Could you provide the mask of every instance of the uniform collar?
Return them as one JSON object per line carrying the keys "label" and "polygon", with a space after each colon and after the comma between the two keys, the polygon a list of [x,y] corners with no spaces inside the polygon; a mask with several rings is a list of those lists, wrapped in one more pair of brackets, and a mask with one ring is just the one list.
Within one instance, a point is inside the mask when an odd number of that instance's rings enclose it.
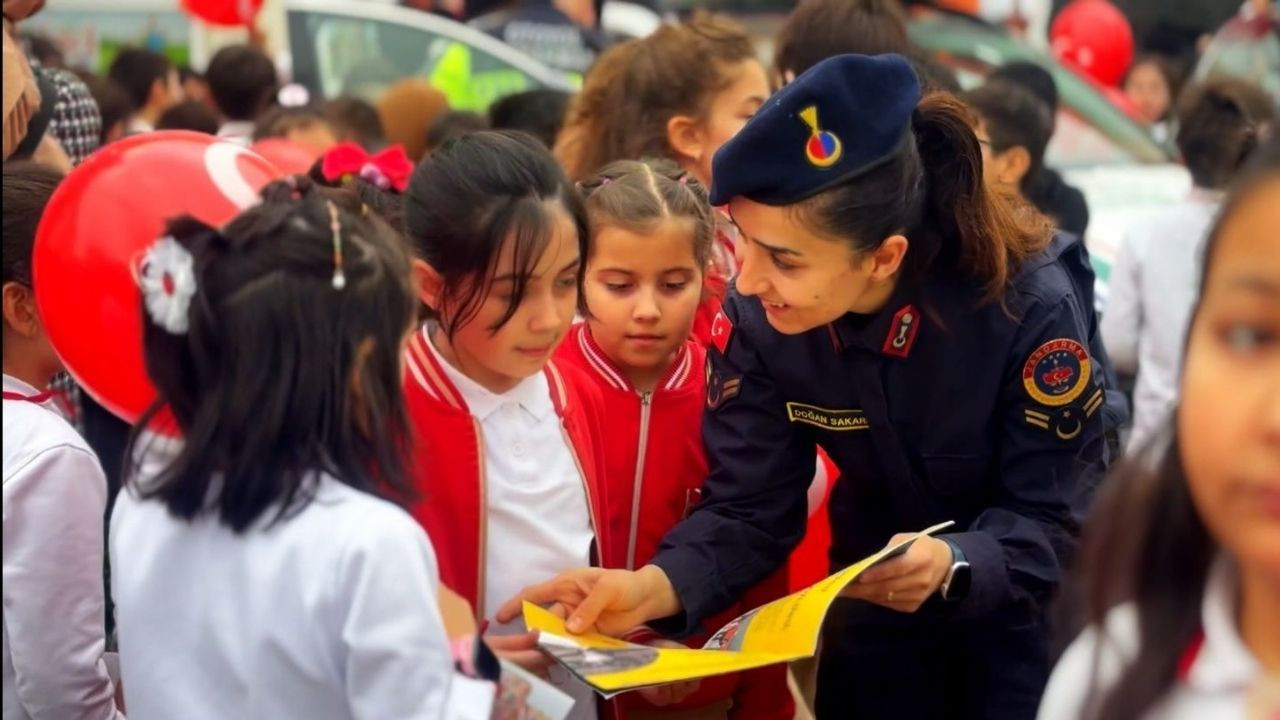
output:
{"label": "uniform collar", "polygon": [[545,376],[539,372],[523,379],[513,388],[501,394],[490,391],[455,368],[438,350],[431,339],[431,326],[429,322],[422,330],[425,345],[434,356],[449,381],[458,391],[471,414],[482,422],[505,405],[514,402],[532,415],[537,421],[542,421],[554,413],[554,408]]}
{"label": "uniform collar", "polygon": [[855,347],[892,357],[904,359],[909,356],[918,334],[920,325],[923,318],[916,304],[912,300],[915,293],[909,292],[903,283],[899,283],[883,309],[874,314],[847,313],[827,326],[837,352]]}
{"label": "uniform collar", "polygon": [[1211,568],[1202,603],[1202,616],[1203,636],[1198,649],[1188,661],[1184,682],[1199,691],[1217,693],[1247,690],[1260,676],[1261,671],[1257,662],[1238,633],[1237,613],[1239,589],[1239,576],[1233,561],[1220,557]]}
{"label": "uniform collar", "polygon": [[[606,384],[618,390],[635,391],[634,387],[626,376],[598,345],[590,331],[589,327],[584,321],[576,330],[576,341],[589,366]],[[655,386],[655,391],[669,391],[679,389],[685,385],[693,375],[692,356],[687,342],[681,345],[674,360]],[[575,342],[572,337],[568,342]]]}

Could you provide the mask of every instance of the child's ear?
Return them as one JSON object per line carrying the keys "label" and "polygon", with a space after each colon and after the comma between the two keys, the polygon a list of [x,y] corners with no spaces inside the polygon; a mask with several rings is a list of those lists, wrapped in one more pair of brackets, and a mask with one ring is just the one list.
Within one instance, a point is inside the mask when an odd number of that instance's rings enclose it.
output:
{"label": "child's ear", "polygon": [[704,134],[700,123],[689,116],[678,115],[671,118],[667,124],[667,136],[668,142],[678,155],[691,161],[699,161],[703,155],[705,144]]}
{"label": "child's ear", "polygon": [[2,292],[3,302],[3,314],[6,325],[23,337],[30,339],[38,337],[42,333],[42,328],[37,311],[34,294],[31,288],[17,282],[4,283]]}
{"label": "child's ear", "polygon": [[444,284],[441,275],[427,262],[414,258],[411,263],[411,270],[414,286],[419,298],[427,307],[438,311]]}

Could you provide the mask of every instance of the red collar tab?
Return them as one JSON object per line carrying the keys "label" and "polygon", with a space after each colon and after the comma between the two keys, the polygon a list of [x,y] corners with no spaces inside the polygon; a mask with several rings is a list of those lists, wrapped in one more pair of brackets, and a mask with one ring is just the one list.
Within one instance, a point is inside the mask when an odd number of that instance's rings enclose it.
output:
{"label": "red collar tab", "polygon": [[901,358],[908,357],[917,335],[922,317],[914,305],[908,305],[896,311],[889,325],[889,330],[882,347],[882,353]]}

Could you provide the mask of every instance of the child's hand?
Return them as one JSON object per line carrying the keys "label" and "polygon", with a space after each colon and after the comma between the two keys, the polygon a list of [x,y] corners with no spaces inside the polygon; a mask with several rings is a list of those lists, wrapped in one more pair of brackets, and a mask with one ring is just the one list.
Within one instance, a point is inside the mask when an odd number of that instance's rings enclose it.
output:
{"label": "child's hand", "polygon": [[[638,691],[643,699],[656,707],[662,707],[681,702],[691,695],[697,692],[700,687],[700,680],[691,680],[658,686],[645,688]],[[654,647],[663,648],[688,649],[687,647],[677,642],[661,639],[655,639],[644,644]]]}
{"label": "child's hand", "polygon": [[527,704],[531,688],[526,680],[508,673],[504,673],[499,685],[498,695],[491,714],[492,720],[525,720],[530,717],[530,709]]}
{"label": "child's hand", "polygon": [[484,642],[499,658],[507,660],[545,679],[547,675],[547,670],[553,661],[537,647],[538,634],[536,630],[524,633],[511,635],[500,635],[488,634],[484,635]]}

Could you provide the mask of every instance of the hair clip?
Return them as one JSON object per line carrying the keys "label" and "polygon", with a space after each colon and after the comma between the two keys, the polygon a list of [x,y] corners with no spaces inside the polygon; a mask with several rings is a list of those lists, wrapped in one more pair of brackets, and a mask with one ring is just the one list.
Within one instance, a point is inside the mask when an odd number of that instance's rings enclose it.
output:
{"label": "hair clip", "polygon": [[330,218],[330,226],[333,236],[334,264],[334,271],[331,285],[337,290],[342,290],[345,286],[346,281],[344,272],[341,239],[341,227],[337,208],[332,201],[327,201]]}
{"label": "hair clip", "polygon": [[135,278],[142,292],[145,309],[153,322],[170,334],[178,335],[185,334],[189,327],[189,306],[197,288],[192,254],[170,234],[160,238],[149,247],[136,270]]}

